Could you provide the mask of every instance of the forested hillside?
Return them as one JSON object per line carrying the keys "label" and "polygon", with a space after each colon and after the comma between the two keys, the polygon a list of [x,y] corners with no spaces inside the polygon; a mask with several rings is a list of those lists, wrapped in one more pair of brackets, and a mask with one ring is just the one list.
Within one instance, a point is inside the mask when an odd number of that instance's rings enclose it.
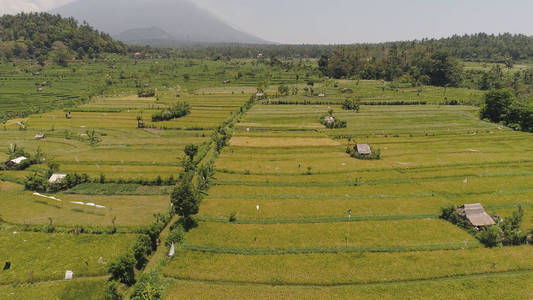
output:
{"label": "forested hillside", "polygon": [[46,13],[21,13],[14,16],[6,15],[0,17],[0,58],[13,59],[38,59],[41,63],[47,59],[53,59],[61,63],[73,57],[78,58],[93,58],[102,53],[125,53],[127,49],[123,43],[115,41],[107,34],[99,32],[86,23],[80,24],[74,18],[64,18],[60,16]]}

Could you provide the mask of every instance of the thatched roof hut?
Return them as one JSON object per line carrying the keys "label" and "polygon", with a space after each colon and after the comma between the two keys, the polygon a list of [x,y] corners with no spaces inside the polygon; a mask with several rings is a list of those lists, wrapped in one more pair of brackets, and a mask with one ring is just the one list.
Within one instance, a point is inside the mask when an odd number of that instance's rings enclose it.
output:
{"label": "thatched roof hut", "polygon": [[367,144],[357,144],[356,147],[357,152],[362,155],[368,155],[372,154],[370,146]]}
{"label": "thatched roof hut", "polygon": [[465,204],[457,209],[457,213],[461,216],[466,218],[472,225],[478,227],[494,225],[495,221],[488,215],[483,207],[479,202],[475,204]]}

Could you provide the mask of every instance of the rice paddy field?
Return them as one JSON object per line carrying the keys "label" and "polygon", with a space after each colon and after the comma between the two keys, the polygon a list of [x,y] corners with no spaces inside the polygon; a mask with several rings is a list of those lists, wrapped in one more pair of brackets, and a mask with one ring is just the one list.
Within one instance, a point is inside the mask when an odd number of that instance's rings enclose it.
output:
{"label": "rice paddy field", "polygon": [[[169,300],[182,293],[198,298],[209,297],[212,292],[241,297],[278,298],[420,298],[434,290],[434,298],[448,298],[450,288],[458,298],[470,299],[473,281],[492,297],[504,292],[494,289],[508,281],[519,282],[530,276],[531,268],[525,261],[533,254],[531,246],[508,247],[489,249],[458,227],[439,219],[440,208],[449,204],[482,203],[491,215],[509,216],[518,205],[523,204],[527,213],[522,228],[529,232],[531,225],[532,136],[478,120],[477,108],[468,106],[418,105],[396,106],[390,105],[364,106],[359,113],[342,111],[337,105],[274,105],[256,104],[238,124],[236,134],[217,161],[217,184],[200,206],[200,226],[190,232],[181,253],[164,268],[164,274],[176,280],[166,295]],[[381,150],[382,160],[365,161],[352,158],[345,152],[346,146],[365,142]],[[348,121],[347,129],[324,129],[318,121],[329,109],[333,109],[338,117]],[[503,298],[527,299],[530,283],[524,282]],[[202,291],[191,294],[187,290],[193,285]]]}
{"label": "rice paddy field", "polygon": [[[10,116],[0,130],[0,161],[8,160],[7,148],[14,143],[33,154],[39,148],[48,160],[58,164],[60,173],[85,173],[93,180],[57,193],[35,193],[24,188],[25,177],[48,169],[46,164],[33,165],[22,171],[0,171],[0,263],[11,262],[11,268],[0,272],[0,299],[105,299],[106,263],[132,248],[140,230],[154,222],[154,216],[170,210],[169,195],[181,169],[184,146],[206,144],[219,126],[236,115],[232,138],[215,161],[216,176],[195,217],[199,225],[188,233],[173,259],[163,259],[167,249],[161,246],[149,262],[167,281],[164,299],[249,298],[322,298],[386,299],[449,298],[451,290],[459,300],[482,296],[489,298],[526,299],[532,298],[533,249],[530,245],[487,248],[463,229],[438,218],[442,207],[452,204],[482,203],[489,214],[509,217],[520,204],[526,209],[521,228],[528,233],[533,226],[533,135],[479,120],[478,111],[484,93],[476,90],[428,87],[419,88],[375,81],[331,80],[318,78],[313,62],[303,60],[287,70],[247,60],[222,61],[153,59],[136,61],[112,55],[103,61],[72,63],[77,75],[65,76],[75,71],[57,67],[38,69],[30,64],[1,65],[0,86],[12,88],[14,97],[0,92],[0,110]],[[151,115],[178,102],[187,101],[191,114],[170,121],[152,122]],[[345,152],[356,143],[366,143],[381,151],[381,160],[357,160]],[[319,119],[332,108],[336,117],[347,121],[347,128],[325,129]],[[260,84],[269,96],[241,115],[239,111]],[[358,97],[363,103],[359,113],[341,110],[345,97]],[[87,228],[115,228],[117,232],[72,234],[80,226]],[[300,90],[297,95],[275,97],[281,83]],[[158,90],[155,97],[139,98],[136,91],[146,85]],[[46,225],[65,229],[57,233],[31,232],[33,227]],[[311,80],[324,97],[303,94]],[[64,281],[65,269],[74,271],[74,281]],[[38,94],[35,82],[51,81]],[[145,128],[137,128],[137,117],[143,120]],[[462,105],[444,105],[453,99]],[[36,134],[46,135],[41,141],[34,138]],[[168,227],[159,238],[168,236]]]}

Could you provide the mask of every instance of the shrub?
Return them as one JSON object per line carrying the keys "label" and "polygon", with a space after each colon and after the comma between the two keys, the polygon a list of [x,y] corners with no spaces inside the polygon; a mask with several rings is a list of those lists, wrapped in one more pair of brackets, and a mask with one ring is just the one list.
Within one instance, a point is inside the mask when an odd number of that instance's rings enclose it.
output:
{"label": "shrub", "polygon": [[180,224],[171,229],[171,230],[168,237],[166,242],[166,246],[169,247],[173,242],[176,246],[177,245],[183,244],[185,240],[185,231],[184,227]]}
{"label": "shrub", "polygon": [[109,281],[106,286],[105,295],[105,300],[120,300],[123,298],[121,294],[120,294],[118,290],[119,286],[119,283],[115,281]]}
{"label": "shrub", "polygon": [[134,257],[135,257],[137,264],[136,262],[136,267],[139,271],[140,270],[145,266],[148,261],[147,255],[148,256],[151,254],[152,250],[152,246],[151,241],[149,236],[143,234],[143,235],[139,236],[132,248]]}
{"label": "shrub", "polygon": [[37,173],[33,173],[25,178],[24,181],[24,186],[26,190],[41,192],[46,192],[47,188],[47,179],[41,175]]}
{"label": "shrub", "polygon": [[237,216],[236,218],[237,214],[236,212],[232,212],[229,217],[228,220],[231,224],[232,223],[236,222],[237,218]]}
{"label": "shrub", "polygon": [[496,246],[502,242],[500,237],[500,233],[501,231],[499,227],[495,225],[491,226],[489,226],[482,229],[476,236],[479,240],[482,243],[488,247],[492,247]]}
{"label": "shrub", "polygon": [[133,292],[130,299],[133,300],[144,300],[148,299],[152,300],[161,299],[163,290],[161,280],[161,278],[157,272],[158,271],[151,271],[146,273],[142,274],[134,288]]}
{"label": "shrub", "polygon": [[153,114],[152,117],[152,122],[158,122],[171,120],[176,118],[180,118],[189,114],[190,112],[190,107],[188,102],[177,102],[175,105],[169,108]]}
{"label": "shrub", "polygon": [[346,128],[347,126],[347,121],[338,119],[333,115],[333,111],[331,109],[327,114],[322,116],[320,120],[321,124],[322,124],[327,128],[331,129],[340,128]]}
{"label": "shrub", "polygon": [[138,93],[138,97],[154,97],[155,95],[155,91],[154,89],[146,88],[145,89],[139,90]]}
{"label": "shrub", "polygon": [[129,286],[133,285],[135,281],[135,277],[134,270],[136,262],[134,255],[130,252],[119,256],[109,263],[108,271],[111,275],[111,278],[125,284]]}
{"label": "shrub", "polygon": [[360,108],[360,100],[355,98],[346,98],[342,105],[342,109],[345,110],[352,110],[356,112],[359,112]]}

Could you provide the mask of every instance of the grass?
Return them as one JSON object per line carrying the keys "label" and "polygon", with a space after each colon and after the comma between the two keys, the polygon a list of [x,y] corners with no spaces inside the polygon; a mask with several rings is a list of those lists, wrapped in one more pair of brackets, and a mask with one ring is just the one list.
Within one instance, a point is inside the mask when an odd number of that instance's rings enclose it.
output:
{"label": "grass", "polygon": [[214,254],[190,251],[182,251],[164,269],[164,274],[178,279],[243,283],[256,283],[280,285],[321,285],[328,286],[354,284],[362,284],[434,279],[479,274],[525,270],[531,270],[533,266],[527,258],[531,253],[530,245],[495,249],[478,248],[465,250],[386,253],[355,253],[263,255]]}
{"label": "grass", "polygon": [[[216,179],[200,207],[199,226],[188,233],[184,247],[161,269],[167,279],[177,283],[167,291],[166,298],[218,298],[230,295],[234,298],[421,298],[431,295],[435,298],[484,296],[531,298],[531,246],[486,249],[462,230],[437,218],[443,205],[481,202],[490,214],[508,217],[519,203],[525,205],[524,231],[533,227],[531,135],[479,120],[478,109],[484,92],[465,89],[429,87],[416,88],[377,81],[338,80],[335,88],[320,81],[313,61],[302,61],[287,70],[249,60],[216,61],[185,59],[132,60],[112,55],[105,61],[79,61],[66,68],[48,66],[41,68],[26,62],[0,65],[0,86],[8,89],[0,98],[0,110],[12,116],[0,130],[0,162],[8,159],[3,150],[15,143],[32,152],[41,147],[48,159],[60,163],[59,172],[87,173],[95,179],[102,174],[109,180],[146,180],[177,178],[185,145],[207,142],[215,129],[254,94],[258,83],[267,83],[266,93],[274,95],[279,84],[298,86],[302,92],[307,80],[315,80],[315,90],[326,93],[325,97],[294,95],[260,102],[236,121],[234,137],[216,160]],[[57,225],[111,226],[114,219],[121,232],[130,232],[153,221],[153,215],[168,210],[170,186],[153,187],[136,184],[84,184],[55,195],[61,202],[27,193],[20,184],[30,173],[46,171],[45,163],[22,171],[0,171],[1,219],[18,226],[5,224],[0,236],[0,258],[13,261],[11,273],[0,273],[0,298],[93,298],[102,299],[104,266],[97,263],[99,255],[108,260],[130,248],[135,235],[73,235],[11,232],[25,224],[47,224],[50,218]],[[178,101],[188,101],[192,114],[165,122],[151,123],[150,115]],[[344,150],[357,141],[381,149],[381,161],[363,161],[350,158]],[[330,109],[348,124],[347,128],[329,130],[320,125],[319,118]],[[360,98],[365,104],[359,113],[342,110],[340,105],[348,95]],[[35,281],[61,280],[66,269],[74,270],[76,281],[28,284],[32,270]],[[135,97],[138,87],[146,84],[158,90],[156,98]],[[158,266],[167,249],[160,247],[148,269]],[[35,82],[51,81],[43,93],[35,93]],[[78,205],[71,202],[96,203],[106,209]],[[94,130],[99,141],[91,142],[86,134]],[[143,119],[146,129],[137,129],[137,116]],[[16,122],[24,121],[28,128],[22,132]],[[450,100],[458,100],[461,105],[441,105]],[[389,105],[404,101],[424,105]],[[45,140],[34,140],[37,133],[47,134]],[[342,88],[352,88],[353,94],[341,94]],[[234,212],[237,220],[228,222]],[[73,118],[64,117],[69,110]]]}
{"label": "grass", "polygon": [[60,280],[64,278],[66,270],[72,270],[75,277],[102,276],[107,274],[106,265],[98,262],[101,256],[106,263],[130,248],[136,237],[135,235],[76,235],[18,232],[0,231],[0,240],[2,245],[10,245],[0,249],[0,256],[3,260],[11,262],[11,269],[0,273],[0,284],[23,283],[38,281]]}
{"label": "grass", "polygon": [[409,246],[468,242],[475,241],[472,237],[458,228],[440,220],[430,219],[420,220],[372,221],[351,222],[343,224],[336,223],[282,224],[261,225],[257,224],[234,224],[202,223],[187,236],[187,245],[226,248],[257,249],[289,249],[312,248],[351,248]]}
{"label": "grass", "polygon": [[139,184],[113,184],[88,183],[84,184],[81,184],[65,192],[71,194],[96,195],[161,195],[161,194],[165,195],[170,193],[171,187],[165,186],[143,186]]}
{"label": "grass", "polygon": [[[1,216],[6,222],[21,224],[47,224],[50,217],[56,225],[89,225],[112,226],[112,219],[116,217],[116,226],[132,226],[147,225],[153,221],[153,214],[163,212],[168,206],[168,195],[137,195],[127,196],[113,195],[109,196],[64,194],[55,195],[61,202],[34,195],[30,192],[24,191],[21,186],[10,183],[0,182],[0,187],[3,187],[2,196],[2,211]],[[76,204],[71,202],[95,203],[106,208],[97,208]]]}
{"label": "grass", "polygon": [[281,286],[225,283],[200,282],[196,281],[176,280],[166,292],[165,299],[174,299],[180,297],[191,299],[204,299],[208,298],[227,299],[243,298],[250,299],[330,299],[339,298],[362,299],[412,299],[430,296],[434,299],[449,299],[452,292],[454,299],[470,299],[478,297],[506,299],[528,299],[533,297],[531,290],[533,286],[531,271],[526,272],[506,273],[434,280],[384,284],[330,287],[296,286]]}
{"label": "grass", "polygon": [[26,284],[8,285],[0,286],[0,297],[3,299],[13,300],[14,299],[37,299],[50,300],[57,299],[80,300],[95,300],[104,299],[105,295],[105,288],[106,282],[105,278],[84,278],[82,279],[75,279],[71,281],[63,281],[45,282],[30,284]]}

